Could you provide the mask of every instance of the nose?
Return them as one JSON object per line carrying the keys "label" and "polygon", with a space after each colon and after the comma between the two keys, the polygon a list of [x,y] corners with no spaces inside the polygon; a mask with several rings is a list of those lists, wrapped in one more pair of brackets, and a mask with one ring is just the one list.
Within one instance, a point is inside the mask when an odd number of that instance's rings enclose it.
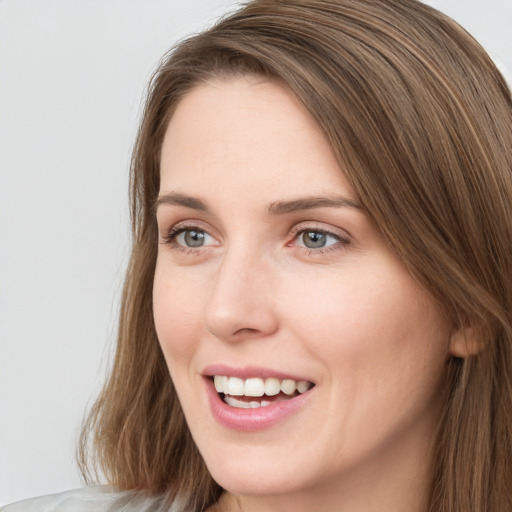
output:
{"label": "nose", "polygon": [[221,263],[211,287],[212,291],[206,306],[205,317],[205,322],[207,330],[216,337],[227,342],[236,342],[246,339],[267,337],[275,333],[279,325],[277,312],[274,301],[275,293],[275,281],[272,276],[271,262],[265,260],[264,256],[245,250],[233,250],[230,254],[226,254]]}

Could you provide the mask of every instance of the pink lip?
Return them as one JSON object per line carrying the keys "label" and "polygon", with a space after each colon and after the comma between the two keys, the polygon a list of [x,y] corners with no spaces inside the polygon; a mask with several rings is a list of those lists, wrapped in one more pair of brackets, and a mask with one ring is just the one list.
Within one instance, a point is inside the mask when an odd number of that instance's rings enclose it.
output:
{"label": "pink lip", "polygon": [[280,371],[276,371],[268,368],[248,366],[236,368],[220,364],[215,365],[210,365],[205,368],[202,373],[205,376],[212,377],[216,375],[229,376],[237,377],[242,379],[246,379],[254,377],[267,378],[276,378],[280,380],[289,379],[297,381],[309,381],[310,379],[290,374],[286,374]]}
{"label": "pink lip", "polygon": [[281,379],[289,378],[295,380],[306,380],[283,374],[267,369],[246,367],[242,369],[234,369],[220,365],[207,367],[203,373],[206,391],[213,417],[223,426],[233,430],[252,432],[266,429],[283,421],[306,406],[308,401],[314,393],[314,387],[309,391],[288,400],[273,403],[267,406],[253,409],[246,409],[231,407],[223,401],[214,386],[211,376],[220,375],[235,376],[241,378],[259,377],[264,378],[273,377]]}

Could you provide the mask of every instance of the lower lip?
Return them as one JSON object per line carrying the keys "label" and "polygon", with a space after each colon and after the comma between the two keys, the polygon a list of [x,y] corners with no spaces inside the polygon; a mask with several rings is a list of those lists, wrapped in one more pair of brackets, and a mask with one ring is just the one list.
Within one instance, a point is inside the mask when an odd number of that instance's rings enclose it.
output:
{"label": "lower lip", "polygon": [[306,404],[310,397],[312,390],[306,392],[291,399],[273,403],[267,406],[251,409],[235,408],[225,403],[217,392],[211,379],[206,377],[205,381],[207,393],[212,413],[217,422],[226,427],[234,430],[250,432],[262,430],[269,428],[283,421],[307,405]]}

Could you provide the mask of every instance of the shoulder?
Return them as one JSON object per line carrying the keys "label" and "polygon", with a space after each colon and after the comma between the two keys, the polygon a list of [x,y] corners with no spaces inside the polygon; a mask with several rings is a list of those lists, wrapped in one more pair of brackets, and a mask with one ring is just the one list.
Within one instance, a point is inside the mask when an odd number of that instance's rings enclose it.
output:
{"label": "shoulder", "polygon": [[114,491],[110,486],[93,486],[60,493],[32,498],[11,504],[2,508],[0,512],[82,512],[94,510],[101,512],[108,510],[108,507],[119,493]]}
{"label": "shoulder", "polygon": [[[118,491],[110,486],[92,486],[61,493],[33,498],[14,503],[1,508],[0,512],[119,512],[139,512],[164,510],[164,501],[161,497],[152,497],[132,491]],[[166,502],[165,510],[171,512],[180,509],[175,507],[177,503],[172,504]]]}

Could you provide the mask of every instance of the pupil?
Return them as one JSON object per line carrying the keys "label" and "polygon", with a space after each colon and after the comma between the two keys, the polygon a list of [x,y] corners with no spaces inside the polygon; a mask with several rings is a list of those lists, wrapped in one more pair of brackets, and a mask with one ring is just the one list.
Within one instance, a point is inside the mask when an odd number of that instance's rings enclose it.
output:
{"label": "pupil", "polygon": [[326,236],[324,233],[316,232],[308,232],[303,234],[303,241],[305,246],[309,248],[320,248],[325,246],[326,242]]}
{"label": "pupil", "polygon": [[190,230],[185,233],[185,242],[187,246],[192,247],[199,247],[203,245],[204,241],[204,232],[200,231],[192,230]]}

